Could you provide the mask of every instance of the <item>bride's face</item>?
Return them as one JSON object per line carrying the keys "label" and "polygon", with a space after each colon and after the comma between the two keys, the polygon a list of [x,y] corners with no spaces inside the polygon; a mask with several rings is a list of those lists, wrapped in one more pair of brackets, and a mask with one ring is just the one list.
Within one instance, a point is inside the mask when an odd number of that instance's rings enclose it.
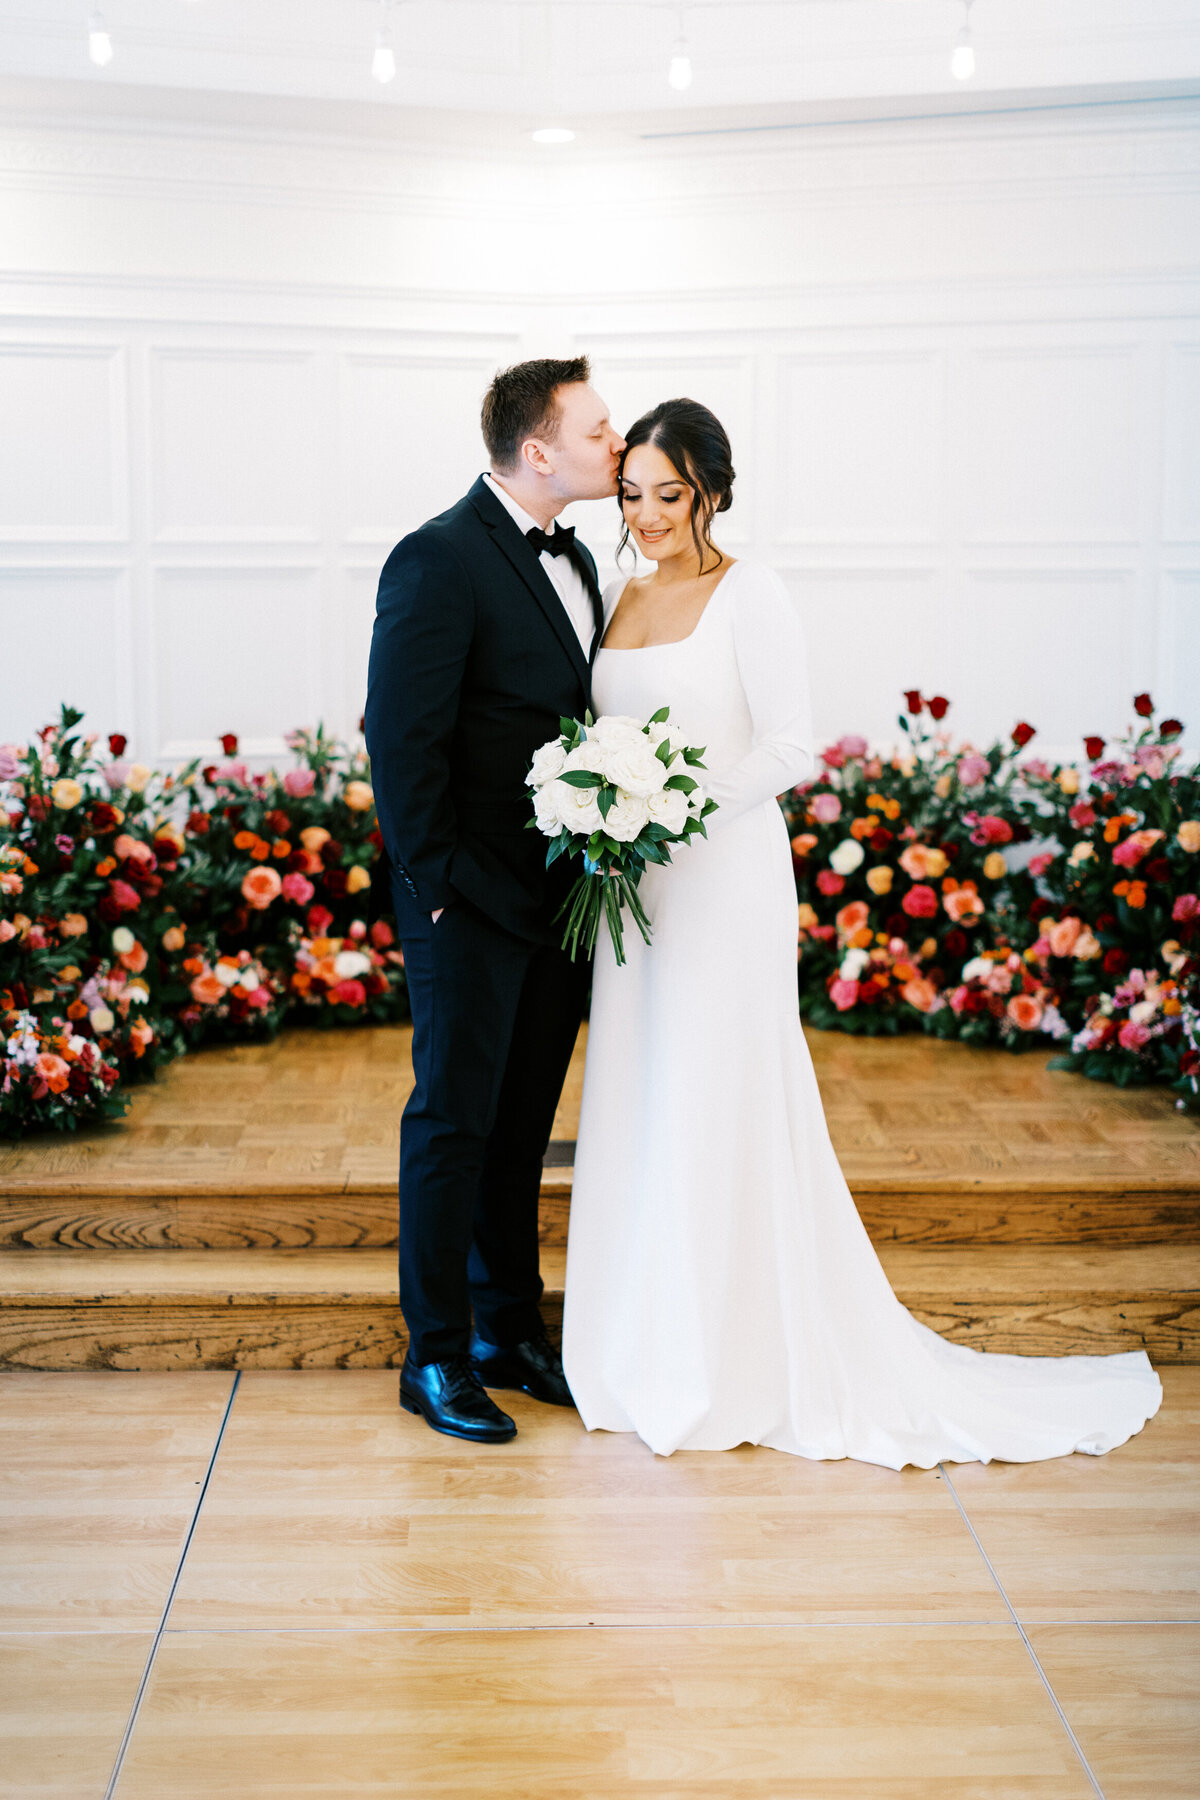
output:
{"label": "bride's face", "polygon": [[691,523],[691,512],[694,490],[679,474],[662,450],[653,444],[636,445],[627,455],[621,480],[622,511],[637,549],[646,559],[658,561],[695,552]]}

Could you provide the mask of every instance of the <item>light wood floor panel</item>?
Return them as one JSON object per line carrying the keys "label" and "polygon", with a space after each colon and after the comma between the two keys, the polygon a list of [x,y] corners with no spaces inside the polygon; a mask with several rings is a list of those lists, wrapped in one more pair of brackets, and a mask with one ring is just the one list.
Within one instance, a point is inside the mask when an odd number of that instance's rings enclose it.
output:
{"label": "light wood floor panel", "polygon": [[1028,1630],[1031,1642],[1108,1800],[1195,1800],[1200,1793],[1200,1625],[1196,1624],[1033,1626]]}
{"label": "light wood floor panel", "polygon": [[117,1379],[94,1374],[0,1374],[0,1628],[32,1631],[154,1629],[159,1623],[213,1448],[230,1387],[230,1376],[207,1372],[178,1377],[137,1373]]}
{"label": "light wood floor panel", "polygon": [[103,1800],[151,1644],[151,1633],[0,1637],[0,1800]]}
{"label": "light wood floor panel", "polygon": [[1072,1456],[1035,1464],[952,1465],[952,1483],[1016,1611],[1023,1621],[1200,1619],[1200,1368],[1163,1368],[1164,1407],[1135,1438],[1104,1457]]}
{"label": "light wood floor panel", "polygon": [[304,1795],[404,1794],[407,1800],[469,1795],[514,1800],[688,1800],[1002,1800],[1080,1800],[1093,1794],[1016,1632],[1000,1627],[799,1631],[557,1631],[519,1634],[171,1635],[164,1641],[119,1788],[121,1800],[282,1800]]}
{"label": "light wood floor panel", "polygon": [[585,1432],[575,1413],[504,1394],[520,1429],[513,1443],[484,1450],[440,1435],[397,1407],[395,1375],[317,1372],[244,1376],[169,1621],[173,1628],[338,1625],[514,1625],[968,1619],[995,1620],[1008,1615],[941,1478],[935,1472],[892,1472],[852,1462],[816,1464],[763,1449],[657,1458],[634,1436]]}

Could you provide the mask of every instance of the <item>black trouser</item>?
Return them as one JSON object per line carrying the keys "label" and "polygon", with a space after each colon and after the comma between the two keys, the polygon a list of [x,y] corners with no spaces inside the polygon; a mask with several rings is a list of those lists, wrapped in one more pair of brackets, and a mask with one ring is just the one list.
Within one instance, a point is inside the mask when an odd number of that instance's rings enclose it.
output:
{"label": "black trouser", "polygon": [[412,1017],[415,1088],[403,1114],[400,1157],[400,1299],[415,1363],[437,1362],[468,1347],[471,1307],[479,1334],[497,1345],[512,1346],[541,1331],[538,1214],[542,1162],[581,1018],[590,968],[584,960],[573,965],[560,949],[529,943],[501,930],[467,902],[457,902],[426,930],[402,936]]}

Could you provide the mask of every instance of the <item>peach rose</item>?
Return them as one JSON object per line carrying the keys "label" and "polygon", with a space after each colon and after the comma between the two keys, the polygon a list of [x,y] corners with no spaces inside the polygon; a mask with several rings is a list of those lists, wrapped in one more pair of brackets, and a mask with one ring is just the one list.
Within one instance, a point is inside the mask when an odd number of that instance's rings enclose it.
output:
{"label": "peach rose", "polygon": [[121,833],[114,841],[112,848],[114,854],[120,859],[134,859],[145,862],[151,860],[153,853],[148,844],[126,833]]}
{"label": "peach rose", "polygon": [[1082,930],[1082,923],[1077,917],[1069,916],[1048,929],[1043,925],[1043,931],[1048,940],[1052,955],[1064,957],[1071,955]]}
{"label": "peach rose", "polygon": [[225,995],[225,987],[211,971],[207,971],[193,979],[190,985],[190,991],[194,999],[201,1004],[211,1005],[219,1002]]}
{"label": "peach rose", "polygon": [[1032,1031],[1037,1029],[1043,1019],[1043,1005],[1034,995],[1018,994],[1009,999],[1006,1011],[1006,1016],[1012,1024],[1022,1031]]}
{"label": "peach rose", "polygon": [[241,884],[241,892],[252,908],[264,911],[282,891],[282,881],[277,869],[261,864],[248,871]]}
{"label": "peach rose", "polygon": [[798,926],[800,930],[811,931],[819,922],[819,917],[810,903],[804,902],[798,905]]}
{"label": "peach rose", "polygon": [[167,929],[162,938],[162,947],[167,950],[173,952],[183,948],[186,940],[186,934],[180,926],[172,926]]}
{"label": "peach rose", "polygon": [[368,811],[373,804],[373,790],[369,784],[360,780],[352,780],[343,788],[342,797],[348,808],[357,811]]}
{"label": "peach rose", "polygon": [[86,916],[77,912],[72,912],[65,915],[59,922],[59,932],[61,937],[72,937],[84,935],[88,930],[88,922]]}
{"label": "peach rose", "polygon": [[322,826],[311,826],[302,830],[300,834],[300,840],[304,848],[310,852],[319,852],[325,843],[329,841],[331,833]]}
{"label": "peach rose", "polygon": [[71,778],[64,777],[54,782],[51,792],[54,805],[61,810],[69,810],[78,805],[83,798],[84,790],[79,782]]}
{"label": "peach rose", "polygon": [[97,1005],[92,1008],[88,1015],[89,1021],[96,1033],[103,1034],[111,1031],[115,1023],[115,1017],[111,1010],[105,1005]]}
{"label": "peach rose", "polygon": [[971,922],[983,912],[983,902],[973,884],[967,882],[944,896],[943,904],[947,913],[956,923]]}
{"label": "peach rose", "polygon": [[347,894],[356,894],[371,886],[371,877],[369,871],[362,865],[353,863],[347,872]]}
{"label": "peach rose", "polygon": [[69,1066],[65,1059],[52,1053],[45,1052],[38,1055],[36,1063],[37,1075],[46,1082],[51,1092],[60,1094],[67,1088],[70,1072]]}
{"label": "peach rose", "polygon": [[121,953],[119,959],[123,966],[133,973],[141,973],[147,965],[148,959],[148,954],[144,945],[136,941],[132,948]]}
{"label": "peach rose", "polygon": [[1006,859],[1000,851],[991,851],[984,861],[982,871],[986,879],[994,881],[1000,880],[1007,873],[1007,866]]}
{"label": "peach rose", "polygon": [[921,1013],[929,1013],[937,999],[937,991],[931,982],[924,977],[916,976],[905,983],[901,990],[903,999]]}
{"label": "peach rose", "polygon": [[913,881],[922,881],[926,874],[926,847],[915,843],[909,845],[899,857],[900,865]]}
{"label": "peach rose", "polygon": [[868,870],[865,877],[866,883],[874,895],[881,896],[888,894],[892,889],[894,878],[894,872],[890,866],[885,864],[881,864]]}
{"label": "peach rose", "polygon": [[1176,834],[1177,841],[1185,852],[1192,854],[1200,851],[1200,820],[1186,820],[1181,823]]}
{"label": "peach rose", "polygon": [[839,931],[847,937],[859,931],[866,925],[869,915],[867,903],[860,901],[854,901],[841,908],[836,915],[836,924]]}
{"label": "peach rose", "polygon": [[948,860],[945,854],[940,848],[932,847],[926,847],[924,852],[925,868],[925,877],[931,879],[938,879],[944,875],[948,866]]}

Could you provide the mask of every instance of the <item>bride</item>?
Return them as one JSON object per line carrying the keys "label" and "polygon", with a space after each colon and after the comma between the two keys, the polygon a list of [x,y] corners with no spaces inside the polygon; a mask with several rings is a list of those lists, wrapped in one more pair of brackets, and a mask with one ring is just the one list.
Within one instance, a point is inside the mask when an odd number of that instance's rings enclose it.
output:
{"label": "bride", "polygon": [[640,889],[654,929],[651,947],[627,931],[627,966],[618,968],[605,932],[598,945],[570,1224],[563,1337],[564,1371],[586,1427],[637,1433],[656,1453],[762,1444],[812,1459],[851,1457],[897,1469],[942,1461],[1028,1461],[1119,1446],[1159,1408],[1162,1389],[1145,1353],[1048,1358],[982,1353],[938,1337],[897,1301],[859,1218],[828,1134],[798,1009],[795,954],[796,902],[786,825],[774,798],[813,770],[805,656],[798,612],[778,575],[762,565],[730,559],[711,540],[712,518],[729,507],[734,473],[724,429],[704,406],[672,399],[631,427],[618,486],[626,533],[654,570],[613,584],[604,595],[607,625],[593,675],[593,712],[647,718],[665,704],[686,741],[706,746],[707,784],[720,809],[669,868],[649,868]]}

